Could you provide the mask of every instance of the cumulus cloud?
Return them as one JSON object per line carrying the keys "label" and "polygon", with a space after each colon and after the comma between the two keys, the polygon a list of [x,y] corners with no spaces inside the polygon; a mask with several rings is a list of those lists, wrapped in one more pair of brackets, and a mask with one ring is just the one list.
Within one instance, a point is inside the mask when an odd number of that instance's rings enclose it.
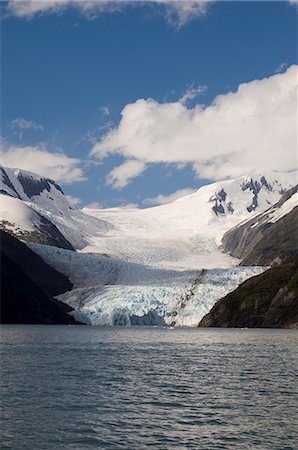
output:
{"label": "cumulus cloud", "polygon": [[158,163],[191,164],[198,177],[217,179],[239,176],[248,171],[258,169],[274,169],[286,171],[294,169],[297,164],[297,66],[293,65],[283,73],[276,74],[270,77],[241,84],[235,92],[230,92],[216,97],[210,106],[204,107],[199,104],[192,108],[188,108],[180,102],[160,103],[152,99],[140,99],[133,103],[126,105],[122,111],[119,125],[107,133],[92,149],[91,154],[100,158],[113,154],[121,154],[127,161],[111,175],[111,180],[118,181],[118,173],[124,172],[132,166],[135,170],[131,171],[126,179],[130,180],[144,171],[147,164]]}
{"label": "cumulus cloud", "polygon": [[54,14],[62,13],[68,8],[72,8],[77,10],[85,17],[91,19],[102,13],[109,13],[118,12],[128,7],[138,7],[147,3],[151,5],[157,5],[161,8],[167,22],[172,26],[179,28],[183,26],[190,21],[198,18],[206,13],[208,4],[211,0],[138,0],[136,1],[128,0],[43,0],[9,0],[7,6],[8,13],[20,18],[31,18],[37,15]]}
{"label": "cumulus cloud", "polygon": [[43,147],[29,146],[19,147],[21,146],[15,146],[5,147],[0,148],[0,164],[7,167],[17,168],[33,172],[45,177],[51,178],[59,183],[69,184],[80,181],[86,180],[82,170],[79,166],[81,162],[79,159],[71,158],[61,153],[52,153]]}
{"label": "cumulus cloud", "polygon": [[173,202],[179,198],[193,193],[196,192],[196,189],[189,188],[185,188],[176,191],[168,195],[166,195],[160,194],[155,197],[146,199],[142,202],[145,204],[152,205],[160,205]]}
{"label": "cumulus cloud", "polygon": [[106,180],[106,184],[113,187],[117,189],[121,189],[127,186],[130,182],[134,178],[141,175],[144,171],[146,167],[145,163],[140,161],[131,159],[126,161],[122,164],[116,167],[107,175]]}
{"label": "cumulus cloud", "polygon": [[43,131],[44,129],[43,125],[39,124],[34,121],[33,120],[29,121],[23,118],[15,118],[11,123],[10,128],[13,129],[23,129],[21,130],[28,129],[39,130]]}

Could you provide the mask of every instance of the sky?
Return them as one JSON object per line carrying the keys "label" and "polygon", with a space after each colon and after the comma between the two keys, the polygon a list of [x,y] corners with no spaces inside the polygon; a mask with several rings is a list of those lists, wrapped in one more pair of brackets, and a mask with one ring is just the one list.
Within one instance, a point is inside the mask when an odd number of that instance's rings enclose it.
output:
{"label": "sky", "polygon": [[0,163],[8,167],[18,167],[54,179],[80,208],[89,204],[95,207],[145,207],[165,203],[213,181],[240,176],[255,170],[294,170],[297,166],[297,1],[171,1],[165,0],[143,1],[35,1],[11,0],[1,2],[1,94],[2,102]]}

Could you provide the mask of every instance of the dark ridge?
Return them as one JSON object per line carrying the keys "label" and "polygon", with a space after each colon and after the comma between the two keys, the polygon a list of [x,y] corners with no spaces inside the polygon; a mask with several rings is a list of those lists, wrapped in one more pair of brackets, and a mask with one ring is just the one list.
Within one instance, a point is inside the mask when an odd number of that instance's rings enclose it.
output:
{"label": "dark ridge", "polygon": [[0,194],[6,195],[10,197],[15,198],[15,196],[14,196],[5,190],[4,189],[0,189]]}
{"label": "dark ridge", "polygon": [[283,261],[298,253],[298,206],[276,222],[269,222],[269,214],[275,211],[296,192],[298,187],[297,186],[284,193],[282,198],[272,207],[265,212],[258,215],[246,222],[238,225],[229,231],[223,236],[222,243],[222,249],[235,257],[242,259],[242,265],[271,265],[277,256]]}
{"label": "dark ridge", "polygon": [[49,180],[50,184],[51,184],[59,191],[64,195],[64,193],[60,186],[53,181],[54,180]]}
{"label": "dark ridge", "polygon": [[263,216],[264,218],[262,223],[258,215],[248,222],[238,226],[227,232],[222,239],[222,249],[235,257],[242,259],[241,265],[261,265],[268,266],[272,264],[276,257],[284,260],[298,253],[298,206],[278,221],[274,223],[267,222],[267,215]]}
{"label": "dark ridge", "polygon": [[69,280],[65,276],[48,265],[35,253],[17,239],[1,230],[1,323],[27,323],[54,324],[58,323],[63,324],[73,324],[78,323],[67,313],[72,310],[66,305],[52,297],[71,289],[72,285]]}
{"label": "dark ridge", "polygon": [[290,189],[284,192],[282,196],[278,202],[277,202],[275,206],[278,207],[282,206],[285,202],[291,198],[294,194],[298,192],[298,183],[297,185]]}
{"label": "dark ridge", "polygon": [[264,236],[257,242],[256,242],[252,250],[245,255],[241,264],[242,266],[257,265],[271,265],[277,257],[278,258],[284,261],[298,253],[298,205],[292,211],[275,223],[264,224],[260,229],[260,233]]}
{"label": "dark ridge", "polygon": [[24,175],[21,171],[17,177],[22,186],[25,193],[30,199],[34,196],[39,195],[45,190],[49,192],[50,192],[51,188],[51,184],[63,194],[63,192],[59,186],[54,182],[51,180],[43,178],[37,179],[34,178],[28,175]]}
{"label": "dark ridge", "polygon": [[216,215],[223,214],[225,213],[224,209],[221,203],[216,200],[215,199],[215,204],[212,208],[212,209],[215,213]]}
{"label": "dark ridge", "polygon": [[6,226],[11,224],[4,221],[0,221],[0,224],[2,227],[8,234],[16,236],[24,241],[57,247],[69,250],[75,251],[74,247],[71,244],[62,234],[54,224],[49,220],[35,211],[35,213],[39,216],[40,220],[39,225],[35,227],[35,231],[29,231],[20,230],[16,232],[11,231],[10,227]]}
{"label": "dark ridge", "polygon": [[218,193],[218,195],[222,201],[225,201],[227,196],[226,191],[225,193],[224,189],[220,189],[222,190]]}
{"label": "dark ridge", "polygon": [[[6,172],[4,168],[1,168],[3,183],[12,190],[14,191],[17,197],[17,198],[21,199],[20,195],[18,193],[13,185]],[[12,196],[4,190],[5,191],[1,190],[1,193]]]}
{"label": "dark ridge", "polygon": [[253,198],[251,205],[247,207],[247,211],[250,212],[255,211],[256,207],[257,209],[258,204],[258,200],[257,195],[254,195]]}
{"label": "dark ridge", "polygon": [[228,202],[227,206],[227,210],[232,214],[234,213],[234,209],[231,202]]}
{"label": "dark ridge", "polygon": [[266,179],[263,175],[260,180],[260,182],[252,180],[251,177],[246,183],[242,183],[241,187],[243,191],[247,190],[247,189],[251,191],[254,195],[253,196],[252,204],[251,205],[247,207],[247,211],[250,212],[255,211],[258,205],[258,194],[263,186],[269,191],[271,192],[272,190],[272,186],[267,181]]}
{"label": "dark ridge", "polygon": [[57,247],[69,250],[75,251],[74,247],[71,244],[62,234],[54,224],[49,220],[45,217],[36,212],[40,218],[39,228],[32,232],[23,232],[19,237],[28,242],[38,243],[44,245],[48,245]]}

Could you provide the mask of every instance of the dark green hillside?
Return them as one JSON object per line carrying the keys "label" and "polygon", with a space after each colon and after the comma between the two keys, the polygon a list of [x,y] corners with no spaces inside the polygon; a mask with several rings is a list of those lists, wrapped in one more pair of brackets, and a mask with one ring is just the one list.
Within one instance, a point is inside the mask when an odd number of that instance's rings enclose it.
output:
{"label": "dark green hillside", "polygon": [[249,279],[243,283],[234,291],[216,303],[210,312],[201,321],[199,327],[252,327],[287,328],[298,328],[298,254],[296,256],[276,267],[270,269],[262,274]]}

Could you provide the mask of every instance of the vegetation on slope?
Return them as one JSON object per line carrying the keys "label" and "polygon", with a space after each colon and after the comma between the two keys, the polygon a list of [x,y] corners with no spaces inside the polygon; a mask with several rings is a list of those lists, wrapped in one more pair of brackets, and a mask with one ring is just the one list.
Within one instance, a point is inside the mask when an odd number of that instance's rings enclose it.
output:
{"label": "vegetation on slope", "polygon": [[199,327],[257,327],[280,328],[298,328],[298,254],[296,256],[276,267],[270,269],[262,274],[255,277],[251,278],[243,283],[234,291],[216,303],[212,309],[201,321]]}

